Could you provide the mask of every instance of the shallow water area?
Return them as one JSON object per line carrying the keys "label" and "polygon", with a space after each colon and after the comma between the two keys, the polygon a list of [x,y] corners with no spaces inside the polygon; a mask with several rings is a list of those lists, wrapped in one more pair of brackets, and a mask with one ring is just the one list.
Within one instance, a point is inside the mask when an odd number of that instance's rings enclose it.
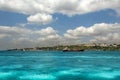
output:
{"label": "shallow water area", "polygon": [[0,80],[120,80],[120,51],[93,51],[75,52],[71,52],[53,51],[0,51]]}

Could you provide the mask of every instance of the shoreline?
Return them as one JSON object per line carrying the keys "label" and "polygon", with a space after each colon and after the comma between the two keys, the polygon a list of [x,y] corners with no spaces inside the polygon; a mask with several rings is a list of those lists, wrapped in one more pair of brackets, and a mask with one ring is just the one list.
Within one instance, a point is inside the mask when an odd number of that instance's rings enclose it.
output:
{"label": "shoreline", "polygon": [[[4,48],[4,51],[64,51],[65,50],[70,51],[74,51],[72,52],[77,51],[83,50],[86,51],[91,51],[89,50],[96,51],[120,51],[120,44],[104,44],[106,43],[102,44],[97,44],[93,43],[95,44],[87,44],[73,45],[62,45],[47,47],[49,46],[45,47],[38,47],[40,46],[36,47],[31,47],[27,48],[29,47],[19,48],[14,48],[7,49],[5,50]],[[2,49],[1,51],[3,51]]]}
{"label": "shoreline", "polygon": [[92,51],[97,52],[101,51],[99,52],[108,52],[106,51],[111,52],[113,52],[118,51],[119,53],[120,49],[97,49],[93,48],[95,49],[84,49],[84,51],[68,51],[64,52],[64,50],[53,49],[49,49],[39,50],[24,50],[14,49],[4,50],[0,50],[0,52],[57,52],[70,53],[82,53]]}

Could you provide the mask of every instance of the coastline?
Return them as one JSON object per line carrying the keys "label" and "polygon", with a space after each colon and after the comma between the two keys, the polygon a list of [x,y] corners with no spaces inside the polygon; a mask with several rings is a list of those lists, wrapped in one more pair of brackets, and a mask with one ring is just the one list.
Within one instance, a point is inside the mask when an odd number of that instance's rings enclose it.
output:
{"label": "coastline", "polygon": [[68,45],[64,46],[59,46],[45,47],[41,47],[27,48],[22,48],[8,49],[4,51],[63,51],[66,47],[70,49],[69,50],[74,52],[75,51],[81,50],[88,51],[92,50],[97,51],[120,51],[120,45],[116,46],[85,46],[81,45],[83,46],[79,45]]}

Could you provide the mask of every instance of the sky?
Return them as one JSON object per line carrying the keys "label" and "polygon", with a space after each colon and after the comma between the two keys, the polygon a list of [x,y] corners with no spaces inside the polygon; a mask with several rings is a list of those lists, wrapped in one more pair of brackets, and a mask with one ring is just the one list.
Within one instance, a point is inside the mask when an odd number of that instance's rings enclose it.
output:
{"label": "sky", "polygon": [[86,43],[111,43],[120,44],[120,0],[0,0],[0,49],[6,49],[19,48],[32,47],[45,46],[66,45],[72,45]]}

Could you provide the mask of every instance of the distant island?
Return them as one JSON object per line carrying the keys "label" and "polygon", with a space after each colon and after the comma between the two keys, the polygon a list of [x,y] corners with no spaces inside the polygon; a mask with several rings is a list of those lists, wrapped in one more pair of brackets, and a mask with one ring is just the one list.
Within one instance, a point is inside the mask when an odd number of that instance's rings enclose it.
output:
{"label": "distant island", "polygon": [[27,48],[23,48],[9,49],[6,51],[57,51],[55,50],[60,51],[61,51],[65,49],[66,47],[70,49],[68,50],[103,50],[104,51],[109,50],[113,51],[114,50],[120,50],[120,44],[109,44],[103,43],[95,44],[97,43],[92,43],[90,44],[86,44],[72,45],[61,45],[49,47],[41,47]]}

